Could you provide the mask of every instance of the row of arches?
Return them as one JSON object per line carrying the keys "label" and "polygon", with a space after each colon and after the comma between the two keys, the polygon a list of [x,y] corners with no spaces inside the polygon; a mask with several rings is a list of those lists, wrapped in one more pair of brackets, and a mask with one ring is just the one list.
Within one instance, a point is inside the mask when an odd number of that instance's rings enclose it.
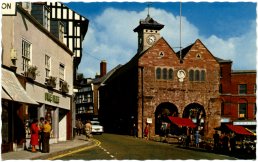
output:
{"label": "row of arches", "polygon": [[[197,103],[192,103],[188,105],[185,107],[183,112],[182,115],[179,114],[178,109],[175,105],[169,102],[164,102],[166,103],[162,103],[156,108],[155,115],[155,134],[161,134],[162,132],[162,123],[170,123],[168,116],[180,117],[184,118],[188,118],[192,120],[198,127],[199,128],[203,128],[204,124],[204,120],[206,117],[206,115],[205,110],[203,106]],[[200,133],[203,134],[203,131],[205,130],[201,130]],[[172,133],[173,135],[173,131],[168,133]]]}

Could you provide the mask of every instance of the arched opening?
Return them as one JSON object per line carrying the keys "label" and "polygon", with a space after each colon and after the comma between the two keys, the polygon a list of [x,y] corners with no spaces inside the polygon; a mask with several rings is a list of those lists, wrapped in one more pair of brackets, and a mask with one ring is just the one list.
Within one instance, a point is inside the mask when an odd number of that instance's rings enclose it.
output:
{"label": "arched opening", "polygon": [[192,103],[185,107],[182,118],[188,118],[192,120],[197,126],[198,130],[199,130],[201,135],[204,135],[204,122],[206,117],[206,113],[203,106],[197,103]]}
{"label": "arched opening", "polygon": [[[170,123],[169,118],[168,120],[168,116],[178,116],[178,111],[177,107],[174,104],[167,102],[163,103],[161,103],[161,104],[157,106],[155,113],[155,134],[159,134],[159,135],[163,133],[161,129],[163,123]],[[167,133],[169,133],[168,131]]]}

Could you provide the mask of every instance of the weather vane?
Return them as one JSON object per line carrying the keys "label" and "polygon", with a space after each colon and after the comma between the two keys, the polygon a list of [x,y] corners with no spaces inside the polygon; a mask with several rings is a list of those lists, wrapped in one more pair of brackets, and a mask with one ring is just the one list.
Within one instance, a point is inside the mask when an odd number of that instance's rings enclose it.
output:
{"label": "weather vane", "polygon": [[149,12],[151,4],[151,2],[147,2],[148,10],[148,15],[149,17]]}

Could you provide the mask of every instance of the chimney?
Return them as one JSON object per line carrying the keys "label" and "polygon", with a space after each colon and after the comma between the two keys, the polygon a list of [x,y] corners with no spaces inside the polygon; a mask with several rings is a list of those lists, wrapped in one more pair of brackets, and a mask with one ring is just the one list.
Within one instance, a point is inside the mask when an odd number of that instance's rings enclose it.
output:
{"label": "chimney", "polygon": [[107,70],[106,72],[107,68],[107,64],[105,60],[102,60],[100,64],[100,77],[105,76],[103,75],[107,75],[106,74]]}

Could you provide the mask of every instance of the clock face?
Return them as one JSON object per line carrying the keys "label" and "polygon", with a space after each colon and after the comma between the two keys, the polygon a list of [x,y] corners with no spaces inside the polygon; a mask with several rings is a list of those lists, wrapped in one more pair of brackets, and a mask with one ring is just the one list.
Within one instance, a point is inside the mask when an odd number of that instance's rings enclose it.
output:
{"label": "clock face", "polygon": [[147,38],[147,43],[151,45],[156,41],[156,37],[153,35],[149,35]]}
{"label": "clock face", "polygon": [[184,70],[178,70],[177,74],[178,78],[185,78],[186,76],[186,74]]}

